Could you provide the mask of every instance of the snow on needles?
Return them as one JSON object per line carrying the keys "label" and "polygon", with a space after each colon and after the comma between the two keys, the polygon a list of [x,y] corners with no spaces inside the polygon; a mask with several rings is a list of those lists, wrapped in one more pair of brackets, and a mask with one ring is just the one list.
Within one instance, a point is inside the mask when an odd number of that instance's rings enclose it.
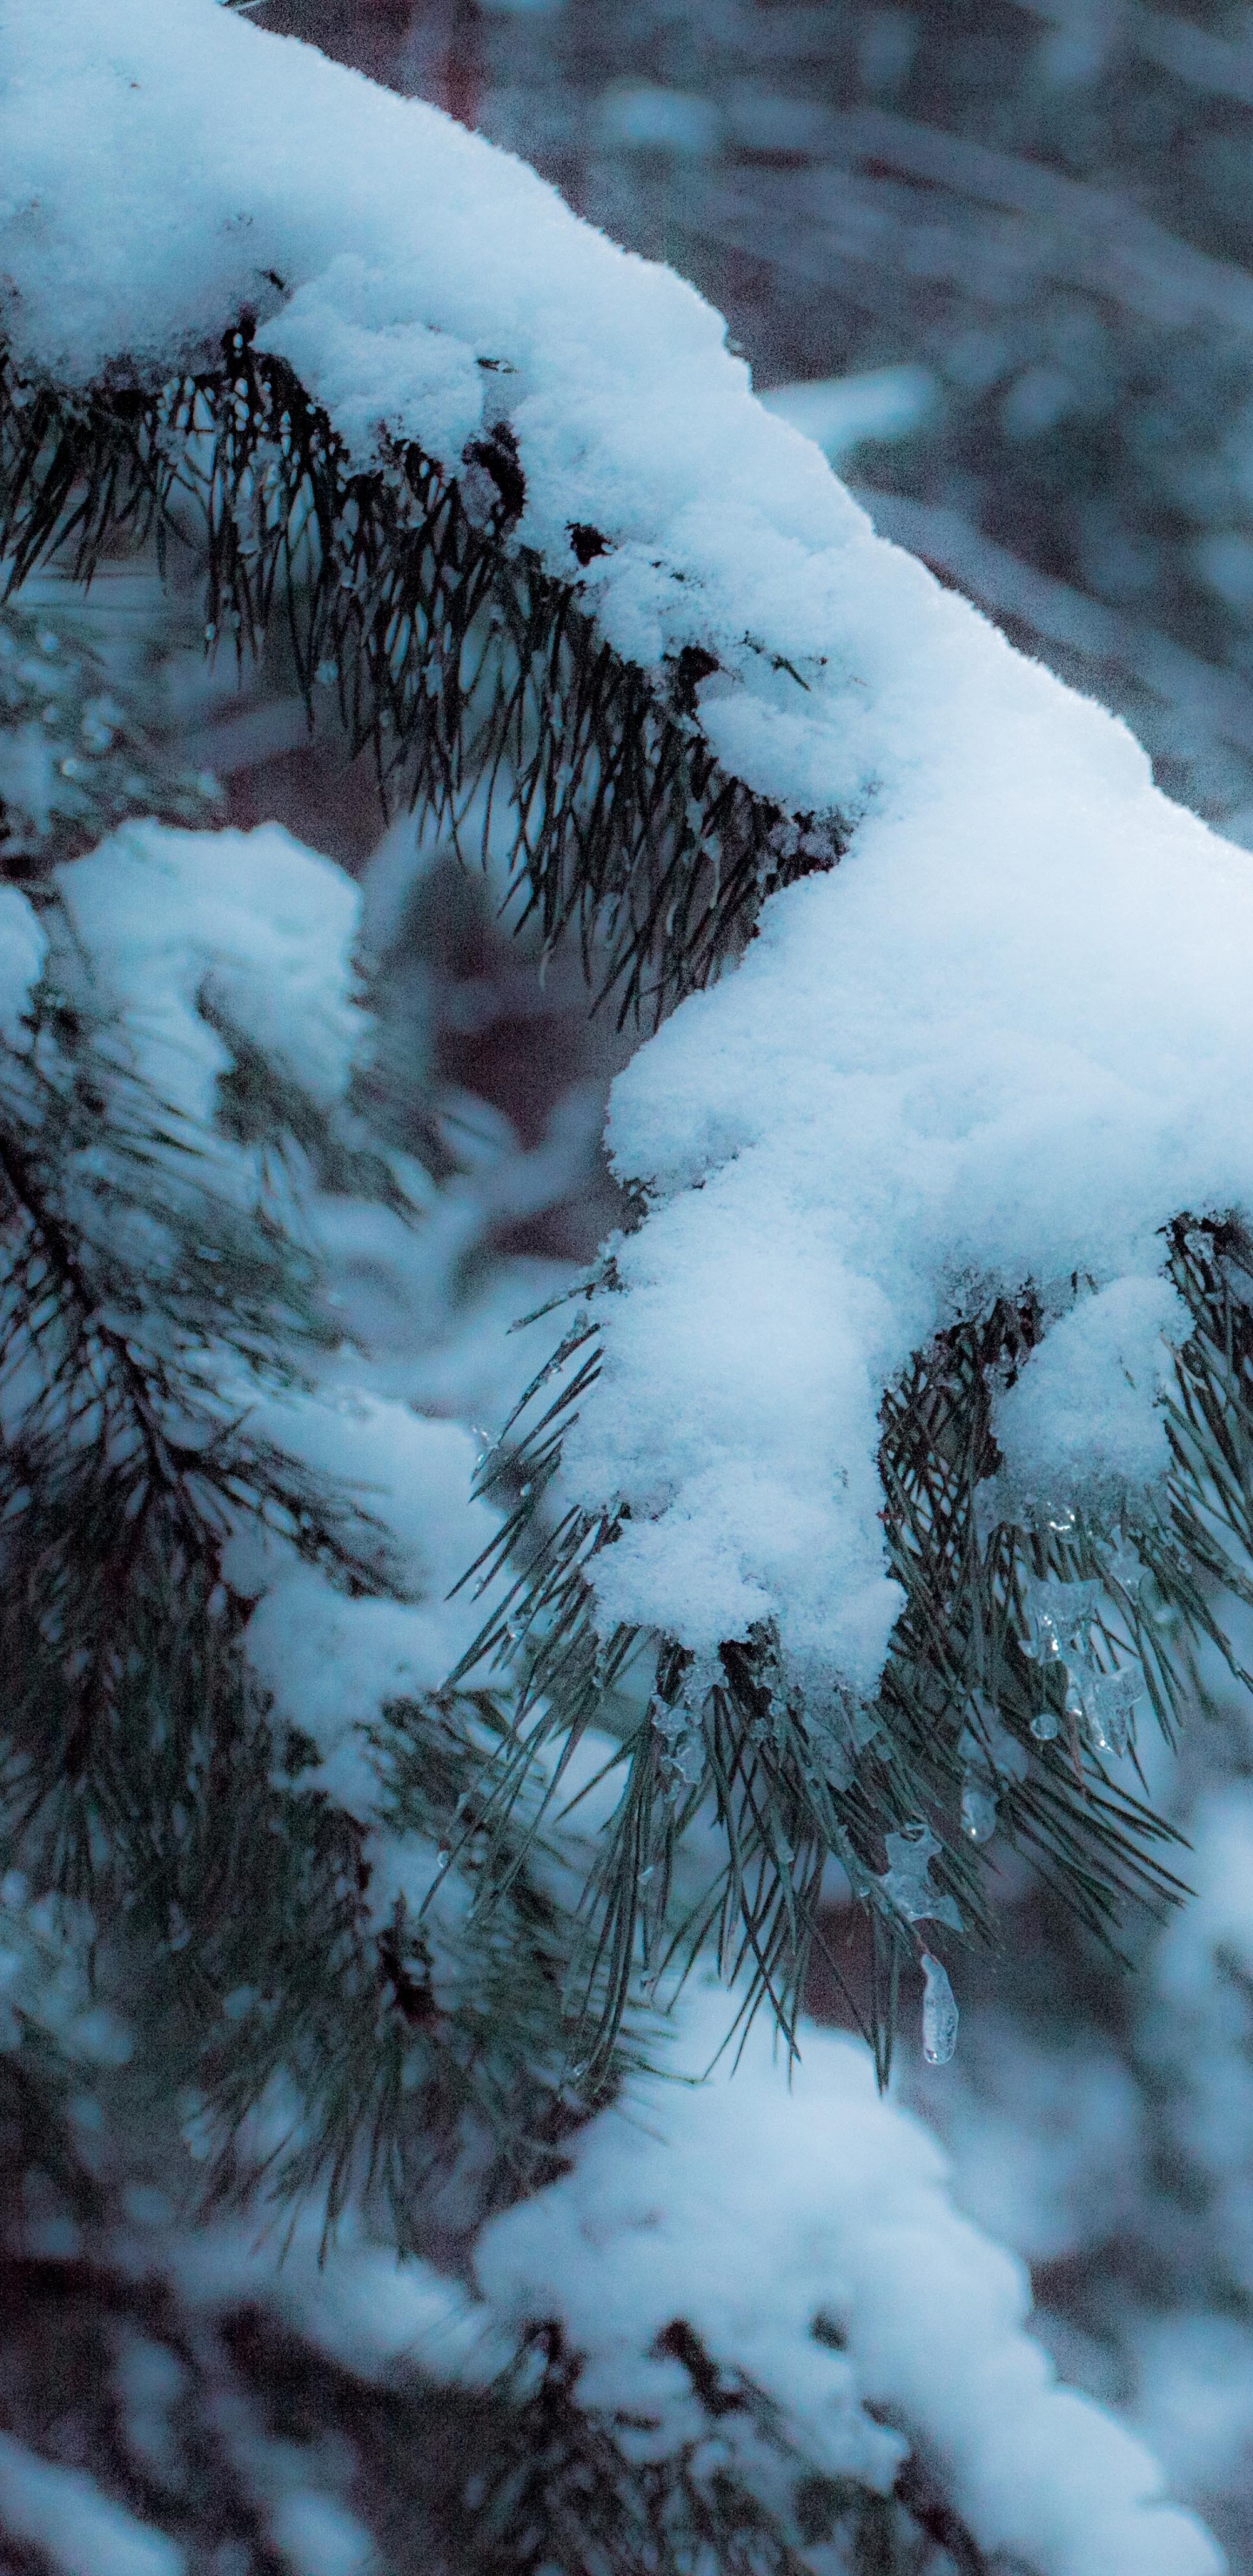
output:
{"label": "snow on needles", "polygon": [[278,824],[212,834],[174,830],[152,821],[131,821],[88,855],[58,868],[55,879],[73,925],[111,1007],[122,1010],[137,1063],[155,1093],[204,1128],[213,1122],[218,1081],[234,1060],[214,1021],[243,1036],[321,1108],[341,1099],[366,1025],[354,997],[351,951],[360,909],[360,893],[340,869],[300,844]]}
{"label": "snow on needles", "polygon": [[[674,275],[624,254],[572,216],[533,174],[424,104],[401,100],[204,0],[64,0],[52,23],[38,0],[10,0],[0,47],[8,324],[20,362],[86,380],[109,359],[162,368],[213,339],[247,301],[361,455],[381,425],[414,435],[450,467],[491,404],[511,419],[528,485],[519,537],[579,586],[614,645],[647,667],[696,640],[721,664],[700,690],[700,723],[729,768],[796,810],[841,814],[854,832],[843,864],[774,898],[742,966],[680,1010],[617,1083],[610,1129],[618,1169],[651,1185],[653,1212],[619,1254],[625,1295],[605,1302],[606,1365],[567,1454],[570,1492],[589,1507],[630,1506],[622,1538],[597,1561],[603,1616],[659,1624],[699,1650],[772,1615],[792,1656],[873,1688],[899,1601],[885,1568],[874,1450],[883,1385],[960,1305],[1076,1275],[1117,1297],[1088,1328],[1029,1363],[1006,1446],[1020,1484],[1118,1493],[1152,1478],[1163,1461],[1153,1416],[1171,1313],[1144,1303],[1173,1216],[1253,1206],[1251,861],[1154,791],[1147,759],[1121,724],[1068,692],[873,530],[811,444],[757,403],[716,315]],[[572,522],[595,523],[608,549],[579,575],[568,536]],[[187,133],[210,131],[213,152],[187,154]]]}
{"label": "snow on needles", "polygon": [[[729,2057],[703,2085],[652,2079],[571,2141],[571,2170],[552,2187],[493,2222],[479,2240],[475,2271],[499,2322],[558,2316],[584,2361],[581,2401],[629,2422],[618,2433],[644,2456],[665,2456],[705,2433],[685,2369],[656,2340],[676,2317],[693,2328],[716,2367],[739,2366],[777,2403],[806,2454],[823,2473],[888,2488],[907,2446],[865,2407],[910,2431],[985,2551],[1013,2553],[1042,2576],[1212,2576],[1219,2554],[1194,2517],[1159,2503],[1161,2476],[1145,2451],[1091,2402],[1057,2386],[1049,2359],[1021,2330],[1030,2297],[1024,2270],[951,2207],[942,2152],[915,2121],[878,2097],[867,2052],[853,2039],[807,2029],[791,2084],[762,2018],[733,2073]],[[687,1998],[680,2012],[682,2065],[699,2073],[725,2036],[725,1996],[714,1990]],[[720,2417],[719,2437],[753,2445],[746,2416]]]}
{"label": "snow on needles", "polygon": [[[676,2014],[673,2061],[664,2075],[635,2079],[625,2097],[566,2142],[570,2166],[555,2183],[490,2222],[475,2244],[475,2295],[365,2237],[350,2216],[326,2256],[319,2210],[307,2205],[295,2222],[284,2262],[235,2221],[136,2236],[127,2257],[138,2272],[169,2267],[191,2305],[225,2310],[261,2292],[319,2347],[369,2383],[413,2371],[474,2387],[496,2375],[527,2325],[558,2322],[582,2363],[577,2394],[637,2461],[685,2458],[697,2477],[735,2468],[759,2494],[808,2471],[886,2491],[915,2443],[981,2547],[1041,2576],[1220,2576],[1221,2555],[1195,2516],[1161,2501],[1161,2475],[1147,2451],[1095,2403],[1057,2385],[1050,2358],[1022,2329],[1030,2301],[1026,2270],[952,2207],[943,2153],[918,2122],[878,2096],[867,2052],[852,2038],[806,2027],[791,2076],[759,2019],[734,2070],[728,2055],[705,2083],[670,2079],[701,2074],[725,2036],[726,1992],[690,1986]],[[746,2374],[780,2412],[795,2450],[790,2471],[755,2431],[750,2409],[729,2408],[710,2423],[680,2358],[658,2341],[677,2320],[691,2328],[716,2372]]]}

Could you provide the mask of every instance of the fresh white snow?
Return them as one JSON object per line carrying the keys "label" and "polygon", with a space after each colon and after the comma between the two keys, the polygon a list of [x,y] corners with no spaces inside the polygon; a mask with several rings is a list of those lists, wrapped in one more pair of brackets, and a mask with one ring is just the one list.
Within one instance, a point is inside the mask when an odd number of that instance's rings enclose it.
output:
{"label": "fresh white snow", "polygon": [[142,820],[126,823],[90,854],[57,869],[57,886],[105,1007],[123,1015],[138,1069],[157,1095],[203,1126],[214,1120],[217,1082],[233,1061],[229,1042],[215,1032],[214,1018],[248,1039],[276,1070],[322,1108],[342,1098],[366,1025],[355,1001],[351,955],[360,905],[359,893],[341,869],[300,844],[279,825],[207,835]]}

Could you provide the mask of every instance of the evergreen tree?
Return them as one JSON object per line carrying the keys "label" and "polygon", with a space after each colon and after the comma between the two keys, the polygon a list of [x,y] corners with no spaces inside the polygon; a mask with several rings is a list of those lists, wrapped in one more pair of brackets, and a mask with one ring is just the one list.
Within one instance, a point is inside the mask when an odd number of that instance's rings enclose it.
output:
{"label": "evergreen tree", "polygon": [[[682,1341],[683,1299],[700,1313],[723,1169],[748,1152],[736,1010],[777,1012],[781,925],[862,878],[867,817],[890,803],[892,676],[944,663],[1013,730],[1040,725],[1098,839],[1195,864],[1206,945],[1234,880],[1154,795],[1130,751],[873,551],[822,466],[755,408],[706,307],[588,240],[523,173],[201,0],[107,16],[80,0],[52,43],[25,9],[10,22],[11,320],[2,401],[6,678],[5,1327],[7,2125],[36,2346],[58,2292],[99,2304],[81,2339],[78,2464],[109,2459],[113,2504],[13,2441],[0,2455],[0,2517],[37,2559],[242,2567],[455,2558],[515,2567],[1205,2568],[1200,2527],[1154,2503],[1152,2464],[1095,2412],[1050,2390],[1004,2262],[947,2209],[929,2149],[874,2093],[869,2054],[807,2034],[793,2099],[769,2062],[773,2024],[788,2055],[834,1864],[864,1941],[845,1981],[886,2080],[903,1975],[938,2063],[957,2026],[941,1934],[988,1928],[992,1829],[1040,1863],[1085,1924],[1112,1939],[1127,1900],[1176,1896],[1175,1854],[1135,1767],[1136,1706],[1171,1728],[1195,1695],[1202,1647],[1239,1670],[1223,1600],[1246,1601],[1249,1247],[1227,1131],[1174,1162],[1136,1136],[1148,1212],[1049,1273],[1031,1220],[997,1254],[956,1228],[899,1324],[872,1337],[866,1455],[819,1377],[821,1509],[778,1568],[725,1478],[727,1388]],[[437,1232],[450,1182],[399,1149],[353,966],[353,889],[279,830],[213,834],[203,798],[20,599],[49,560],[83,584],[120,547],[185,550],[204,568],[207,640],[250,654],[282,623],[304,693],[335,692],[349,755],[372,755],[384,793],[499,874],[514,916],[580,951],[591,1000],[660,1035],[619,1090],[618,1158],[641,1198],[572,1323],[483,1455],[384,1389],[336,1262],[355,1232]],[[787,1371],[810,1326],[785,1307],[774,1416],[729,1390],[779,1514],[779,1447],[808,1503]],[[879,644],[885,717],[839,795],[802,725],[855,737],[844,670]],[[99,156],[129,187],[108,261],[83,268]],[[805,514],[870,620],[843,633],[836,594],[806,595]],[[1044,1177],[1087,1133],[1041,1059]],[[213,98],[221,161],[183,171],[189,94]],[[53,2364],[33,2353],[19,2423],[45,2451]],[[715,510],[667,485],[666,437],[691,448]],[[620,347],[641,373],[640,413],[605,402]],[[684,2086],[729,2036],[739,2075]],[[805,1227],[831,1231],[828,1202],[793,1178]],[[1224,986],[1220,1093],[1241,1069]],[[424,172],[398,223],[390,192],[416,152]],[[789,1211],[780,1200],[765,1241],[786,1273]],[[641,1422],[661,1475],[651,1497],[632,1446]],[[714,1234],[732,1303],[753,1290]],[[209,2214],[188,2230],[188,2160]]]}

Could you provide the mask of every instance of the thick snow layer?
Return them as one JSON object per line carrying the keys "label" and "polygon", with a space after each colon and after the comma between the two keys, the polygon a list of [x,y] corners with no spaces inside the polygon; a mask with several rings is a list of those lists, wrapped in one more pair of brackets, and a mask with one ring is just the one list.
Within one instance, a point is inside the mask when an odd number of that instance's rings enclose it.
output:
{"label": "thick snow layer", "polygon": [[[883,2409],[940,2466],[946,2489],[985,2550],[1015,2553],[1039,2576],[1209,2576],[1222,2562],[1194,2517],[1159,2503],[1160,2475],[1147,2453],[1092,2402],[1056,2385],[1048,2357],[1022,2330],[1030,2299],[1024,2269],[952,2209],[941,2152],[916,2122],[878,2097],[866,2052],[852,2040],[807,2029],[792,2086],[759,2025],[734,2075],[723,2065],[704,2086],[653,2081],[574,2139],[570,2173],[487,2228],[475,2257],[480,2288],[501,2322],[558,2316],[586,2360],[580,2391],[588,2404],[657,2426],[629,2436],[644,2453],[664,2454],[700,2433],[686,2372],[655,2343],[675,2318],[692,2326],[716,2365],[742,2368],[773,2396],[818,2464],[889,2485],[903,2446],[862,2408]],[[698,1998],[688,2007],[682,2061],[696,2070],[723,2037],[725,2000]]]}
{"label": "thick snow layer", "polygon": [[739,971],[686,1004],[617,1081],[609,1129],[619,1169],[655,1180],[656,1211],[618,1254],[626,1295],[606,1302],[606,1370],[568,1452],[572,1491],[591,1506],[620,1494],[634,1513],[600,1577],[606,1615],[655,1617],[700,1646],[774,1610],[796,1657],[834,1653],[850,1680],[873,1685],[897,1602],[884,1569],[874,1452],[883,1385],[952,1313],[1033,1277],[1046,1292],[1078,1271],[1108,1293],[1076,1308],[1054,1360],[1047,1337],[1006,1417],[1018,1469],[1050,1502],[1149,1474],[1165,1460],[1154,1417],[1161,1329],[1177,1335],[1177,1309],[1157,1287],[1163,1226],[1174,1213],[1253,1204],[1253,1147],[1238,1105],[1253,1040],[1242,995],[1253,942],[1253,872],[1247,859],[1154,792],[1144,757],[1114,720],[1072,697],[903,564],[916,600],[896,647],[918,690],[897,763],[838,870],[774,900]]}
{"label": "thick snow layer", "polygon": [[[672,274],[624,254],[574,218],[534,175],[427,106],[390,95],[207,0],[69,0],[10,0],[0,41],[0,267],[12,282],[6,320],[22,362],[80,379],[125,356],[159,370],[212,340],[246,302],[363,455],[380,425],[417,436],[450,467],[479,420],[510,419],[528,488],[519,535],[579,586],[612,643],[645,666],[699,641],[720,664],[700,688],[700,724],[728,768],[797,811],[843,815],[853,844],[836,872],[775,897],[739,970],[683,1008],[618,1082],[610,1127],[618,1169],[652,1186],[654,1212],[619,1255],[625,1294],[604,1303],[606,1366],[568,1450],[569,1491],[589,1509],[629,1505],[623,1537],[596,1562],[603,1616],[664,1626],[698,1649],[772,1616],[792,1657],[873,1688],[899,1601],[885,1568],[875,1447],[883,1386],[954,1311],[1033,1279],[1060,1319],[1075,1276],[1100,1293],[1051,1358],[1046,1341],[1009,1420],[1023,1500],[1105,1499],[1154,1479],[1164,1460],[1155,1406],[1173,1314],[1151,1303],[1167,1220],[1252,1202],[1252,863],[1154,791],[1147,760],[1123,727],[1016,654],[972,609],[875,534],[812,444],[758,404],[713,312]],[[607,550],[578,574],[568,536],[577,521],[600,528]],[[210,120],[214,152],[185,151]]]}

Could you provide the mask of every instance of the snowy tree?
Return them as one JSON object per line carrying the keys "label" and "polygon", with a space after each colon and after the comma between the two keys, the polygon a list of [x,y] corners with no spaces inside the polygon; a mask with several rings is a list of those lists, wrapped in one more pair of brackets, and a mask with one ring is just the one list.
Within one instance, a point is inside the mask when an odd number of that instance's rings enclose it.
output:
{"label": "snowy tree", "polygon": [[[70,0],[55,24],[20,0],[5,25],[5,816],[6,1623],[6,2110],[23,2276],[88,2263],[115,2340],[67,2438],[31,2364],[0,2465],[0,2514],[15,2545],[62,2566],[428,2565],[1202,2571],[1217,2555],[1133,2440],[1053,2377],[1023,2328],[1022,2273],[953,2211],[926,2135],[878,2095],[899,2021],[937,2066],[953,2056],[960,1936],[991,1928],[991,1859],[1022,1852],[1097,1932],[1180,1890],[1171,1832],[1146,1798],[1137,1737],[1177,1725],[1248,1601],[1247,863],[1155,790],[1144,753],[875,534],[813,446],[756,402],[716,314],[670,273],[619,254],[517,162],[209,0]],[[49,563],[80,585],[126,548],[199,567],[209,647],[247,656],[280,625],[309,704],[328,694],[391,803],[483,864],[509,917],[580,953],[590,996],[644,1039],[615,1091],[610,1137],[632,1215],[567,1313],[540,1319],[480,1451],[380,1354],[350,1255],[364,1243],[430,1301],[466,1195],[390,1133],[352,883],[277,827],[214,832],[209,795],[24,597]],[[804,1976],[838,1890],[856,1946],[837,1956],[870,2046],[801,2028]],[[112,2407],[109,2495],[91,2485]]]}

